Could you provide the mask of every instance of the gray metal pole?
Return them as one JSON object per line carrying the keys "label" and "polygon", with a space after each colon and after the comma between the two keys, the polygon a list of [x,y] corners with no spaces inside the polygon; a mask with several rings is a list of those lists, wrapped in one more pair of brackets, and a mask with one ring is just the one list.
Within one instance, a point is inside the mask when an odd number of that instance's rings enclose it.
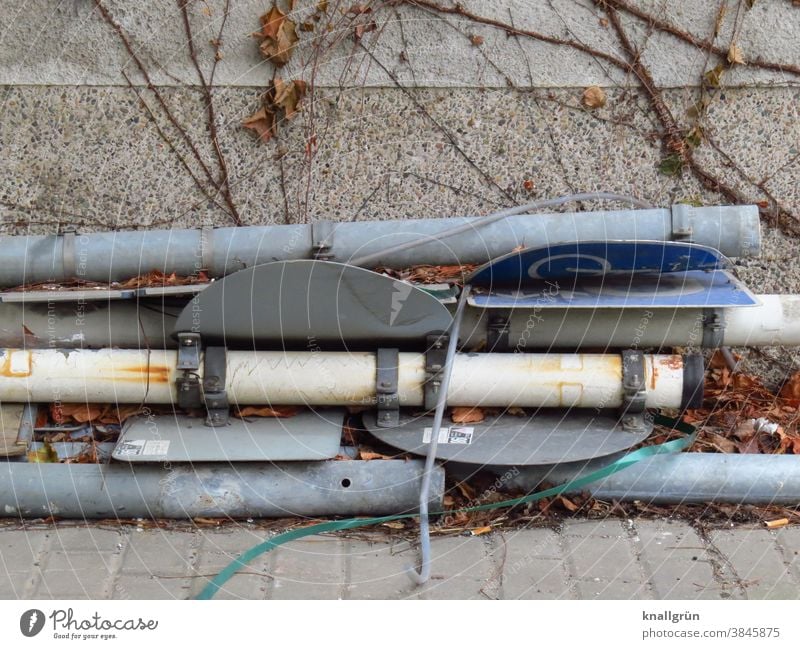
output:
{"label": "gray metal pole", "polygon": [[[70,464],[0,463],[0,516],[26,518],[55,516],[63,518],[163,518],[226,517],[230,518],[349,515],[384,515],[417,511],[419,490],[424,465],[422,461],[382,460],[378,461],[342,461],[175,465],[166,469],[163,465],[130,465],[113,463],[104,465]],[[438,467],[431,476],[430,509],[441,510],[444,489],[444,469]]]}
{"label": "gray metal pole", "polygon": [[120,300],[111,302],[4,303],[0,304],[0,347],[55,348],[86,348],[109,347],[132,348],[174,348],[177,342],[170,336],[182,306],[172,307],[161,304],[156,301],[149,303]]}
{"label": "gray metal pole", "polygon": [[[673,455],[661,455],[647,458],[621,471],[582,489],[603,500],[638,501],[657,504],[702,503],[718,503],[797,506],[800,502],[800,457],[793,455],[681,453]],[[609,463],[614,458],[605,458],[589,463],[578,463],[547,469],[528,467],[518,469],[520,473],[506,481],[502,488],[532,491],[543,481],[554,484],[560,484]]]}
{"label": "gray metal pole", "polygon": [[[741,257],[758,256],[760,249],[760,226],[757,206],[721,206],[696,208],[679,204],[670,209],[623,210],[514,216],[437,242],[436,237],[451,228],[473,222],[480,217],[466,217],[395,221],[351,222],[185,230],[152,230],[98,233],[0,237],[0,288],[38,282],[77,278],[104,282],[117,281],[156,270],[190,276],[204,269],[214,278],[257,264],[279,260],[308,259],[316,253],[340,263],[386,250],[390,251],[369,264],[400,268],[418,264],[484,263],[521,245],[532,246],[579,240],[689,240],[716,248],[728,256]],[[420,237],[430,242],[410,250],[391,251],[396,247]]]}

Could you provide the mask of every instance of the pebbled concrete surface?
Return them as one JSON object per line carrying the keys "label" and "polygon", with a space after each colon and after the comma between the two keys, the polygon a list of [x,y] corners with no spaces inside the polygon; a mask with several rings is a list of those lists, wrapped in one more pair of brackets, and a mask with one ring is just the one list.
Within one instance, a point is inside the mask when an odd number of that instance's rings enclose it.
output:
{"label": "pebbled concrete surface", "polygon": [[[668,599],[800,599],[800,527],[772,531],[746,527],[700,533],[682,521],[613,520],[569,520],[559,529],[535,528],[471,537],[434,538],[431,582],[417,589],[404,572],[416,559],[416,550],[405,541],[369,531],[352,537],[320,536],[299,540],[262,556],[229,581],[217,597],[233,599]],[[244,551],[268,535],[249,526],[227,526],[219,530],[174,531],[130,528],[66,527],[61,526],[24,529],[0,528],[0,599],[186,599],[196,596],[213,576]]]}
{"label": "pebbled concrete surface", "polygon": [[[281,140],[261,143],[240,127],[240,122],[257,108],[259,93],[254,89],[222,89],[216,99],[221,147],[227,158],[233,193],[245,223],[296,222],[323,218],[337,220],[411,218],[436,215],[485,213],[514,201],[599,189],[628,193],[665,205],[678,201],[719,202],[721,197],[703,190],[693,175],[666,176],[657,169],[664,155],[654,138],[655,125],[640,93],[609,90],[606,108],[589,112],[580,105],[581,90],[417,90],[411,96],[400,90],[319,91],[312,121],[299,118],[280,126]],[[156,128],[130,90],[122,88],[0,87],[0,210],[6,230],[17,221],[19,230],[52,230],[55,223],[75,223],[86,229],[231,223],[221,210],[202,195],[179,159],[158,133],[165,131],[197,177],[203,173],[180,136],[162,117]],[[707,129],[724,155],[710,148],[697,150],[708,167],[732,183],[737,172],[727,166],[727,157],[737,160],[748,177],[767,178],[788,209],[800,213],[800,191],[795,180],[800,169],[800,89],[786,88],[763,93],[752,89],[731,89],[715,101]],[[206,164],[213,167],[200,92],[194,89],[162,89],[162,93]],[[695,99],[691,89],[664,93],[677,115],[682,115]],[[775,261],[781,237],[771,237],[764,262]],[[757,134],[743,115],[759,115]],[[314,135],[316,155],[309,159],[305,148]],[[753,201],[760,198],[757,190],[742,185]],[[146,102],[156,110],[152,95],[145,93]]]}

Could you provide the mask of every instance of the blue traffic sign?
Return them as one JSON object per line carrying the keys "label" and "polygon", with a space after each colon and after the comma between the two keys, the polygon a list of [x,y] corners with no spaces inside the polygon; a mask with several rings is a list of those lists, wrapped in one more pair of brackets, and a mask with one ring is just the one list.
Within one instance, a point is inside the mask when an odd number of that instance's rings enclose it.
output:
{"label": "blue traffic sign", "polygon": [[689,271],[660,274],[634,274],[532,281],[526,282],[525,287],[510,289],[495,289],[490,292],[486,288],[474,287],[473,295],[468,300],[470,305],[483,308],[524,309],[560,308],[696,308],[753,306],[760,303],[742,283],[726,271]]}
{"label": "blue traffic sign", "polygon": [[693,243],[665,241],[590,241],[553,244],[549,246],[525,249],[500,257],[477,269],[467,280],[472,286],[522,286],[537,280],[614,275],[628,275],[642,273],[669,273],[730,268],[730,261],[715,249]]}

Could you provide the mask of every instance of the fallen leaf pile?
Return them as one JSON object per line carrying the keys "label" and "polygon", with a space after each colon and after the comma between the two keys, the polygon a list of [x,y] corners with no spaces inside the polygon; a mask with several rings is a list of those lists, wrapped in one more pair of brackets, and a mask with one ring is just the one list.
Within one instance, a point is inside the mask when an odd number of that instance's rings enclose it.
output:
{"label": "fallen leaf pile", "polygon": [[706,378],[704,408],[688,411],[684,417],[687,422],[701,428],[698,441],[691,450],[706,452],[787,454],[800,454],[800,434],[798,427],[800,400],[800,373],[794,375],[784,384],[778,395],[769,391],[757,377],[740,372],[730,372],[721,353],[717,352],[712,358]]}
{"label": "fallen leaf pile", "polygon": [[465,276],[469,275],[478,266],[474,264],[465,264],[463,265],[419,265],[404,269],[392,269],[381,267],[374,269],[378,272],[400,280],[423,284],[454,283],[462,283]]}
{"label": "fallen leaf pile", "polygon": [[279,418],[288,418],[297,414],[300,410],[300,406],[250,406],[240,407],[238,406],[234,408],[234,416],[239,418],[256,417]]}
{"label": "fallen leaf pile", "polygon": [[53,282],[33,283],[3,290],[9,292],[56,291],[113,290],[175,286],[180,286],[209,283],[210,279],[208,275],[202,271],[189,276],[183,276],[172,273],[167,274],[157,270],[152,270],[151,272],[119,282],[104,283],[92,281],[80,280],[67,281],[55,283]]}
{"label": "fallen leaf pile", "polygon": [[[90,404],[68,403],[56,403],[49,406],[49,421],[57,425],[81,424],[90,422],[94,424],[111,424],[120,425],[130,417],[153,410],[144,406],[131,404]],[[37,428],[47,425],[37,419]],[[41,417],[43,411],[39,411]]]}
{"label": "fallen leaf pile", "polygon": [[115,282],[110,285],[111,288],[119,288],[124,289],[172,286],[180,286],[204,283],[208,283],[210,279],[206,273],[202,271],[190,276],[182,276],[172,273],[166,274],[158,270],[153,270],[147,274],[132,278],[122,282]]}

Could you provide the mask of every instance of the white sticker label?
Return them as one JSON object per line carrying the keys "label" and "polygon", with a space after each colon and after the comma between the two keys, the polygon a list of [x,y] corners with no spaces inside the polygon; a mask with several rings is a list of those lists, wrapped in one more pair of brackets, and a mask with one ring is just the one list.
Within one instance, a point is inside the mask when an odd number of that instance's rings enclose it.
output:
{"label": "white sticker label", "polygon": [[170,440],[126,440],[119,444],[115,451],[115,455],[120,456],[163,456],[167,455],[170,443]]}
{"label": "white sticker label", "polygon": [[143,440],[127,440],[120,443],[115,450],[115,454],[119,456],[137,456],[141,455],[146,442]]}
{"label": "white sticker label", "polygon": [[170,444],[170,440],[150,440],[145,443],[142,455],[151,456],[164,456],[168,454]]}
{"label": "white sticker label", "polygon": [[[462,427],[454,426],[452,427],[440,427],[438,437],[438,443],[443,444],[461,444],[466,445],[471,444],[474,431],[474,427]],[[423,432],[423,443],[430,443],[432,438],[432,427],[426,427]]]}

